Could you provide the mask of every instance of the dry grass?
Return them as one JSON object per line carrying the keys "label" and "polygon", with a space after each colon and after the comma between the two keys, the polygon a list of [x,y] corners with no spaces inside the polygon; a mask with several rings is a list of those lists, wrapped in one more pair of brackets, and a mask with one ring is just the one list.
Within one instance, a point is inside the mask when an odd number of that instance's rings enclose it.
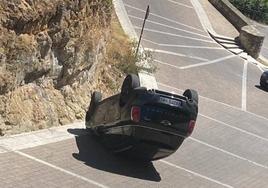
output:
{"label": "dry grass", "polygon": [[[112,38],[108,46],[108,57],[107,61],[110,65],[114,66],[120,71],[125,74],[131,74],[129,73],[137,74],[139,71],[144,70],[152,73],[156,71],[156,69],[152,64],[153,59],[152,57],[152,53],[146,49],[143,53],[136,55],[137,42],[133,41],[130,41],[128,37],[126,36],[117,19],[114,15],[112,18],[111,26],[112,30]],[[144,67],[136,64],[138,63],[136,62],[141,62],[146,60],[149,64],[149,68]]]}

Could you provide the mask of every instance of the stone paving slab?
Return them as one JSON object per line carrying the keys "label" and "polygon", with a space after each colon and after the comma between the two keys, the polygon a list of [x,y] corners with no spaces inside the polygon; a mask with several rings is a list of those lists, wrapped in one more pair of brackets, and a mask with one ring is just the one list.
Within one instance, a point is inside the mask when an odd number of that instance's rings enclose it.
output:
{"label": "stone paving slab", "polygon": [[235,28],[220,12],[207,0],[200,0],[200,2],[205,10],[208,17],[212,26],[216,33],[221,35],[233,38],[235,38],[239,36],[239,33]]}
{"label": "stone paving slab", "polygon": [[12,152],[8,152],[0,155],[0,179],[2,188],[37,188],[35,187],[42,188],[59,188],[66,187],[64,188],[85,187],[97,187],[87,183],[81,180],[71,176],[63,173],[54,169],[26,158]]}
{"label": "stone paving slab", "polygon": [[[83,135],[81,136],[77,135],[75,141],[74,139],[70,139],[52,144],[37,147],[23,150],[23,152],[57,166],[89,179],[100,182],[106,186],[115,188],[120,187],[125,188],[126,186],[130,188],[141,187],[166,187],[166,188],[179,186],[182,187],[224,187],[213,182],[193,174],[182,169],[172,167],[160,161],[146,164],[124,159],[114,155],[102,147],[98,142],[88,135]],[[84,130],[72,130],[75,132],[80,132]]]}

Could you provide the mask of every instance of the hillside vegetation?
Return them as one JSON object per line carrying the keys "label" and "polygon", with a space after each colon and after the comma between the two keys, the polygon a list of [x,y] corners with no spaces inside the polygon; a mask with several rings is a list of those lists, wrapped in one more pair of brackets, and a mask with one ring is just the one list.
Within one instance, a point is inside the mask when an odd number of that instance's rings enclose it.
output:
{"label": "hillside vegetation", "polygon": [[230,0],[231,3],[236,7],[244,14],[254,20],[260,22],[267,24],[268,24],[268,0]]}
{"label": "hillside vegetation", "polygon": [[133,56],[131,43],[123,33],[114,13],[111,0],[0,0],[0,123],[0,135],[6,135],[35,130],[67,124],[79,120],[83,120],[89,104],[91,94],[95,89],[104,93],[104,97],[118,91],[124,76],[124,71],[118,67],[124,63],[131,63],[136,60],[128,62],[128,57]]}

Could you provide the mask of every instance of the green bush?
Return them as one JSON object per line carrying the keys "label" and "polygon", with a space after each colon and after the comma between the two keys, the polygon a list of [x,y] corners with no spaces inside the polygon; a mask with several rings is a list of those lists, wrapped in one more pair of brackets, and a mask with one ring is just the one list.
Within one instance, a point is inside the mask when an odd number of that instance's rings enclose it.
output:
{"label": "green bush", "polygon": [[268,24],[268,0],[230,0],[230,2],[244,14],[254,20]]}

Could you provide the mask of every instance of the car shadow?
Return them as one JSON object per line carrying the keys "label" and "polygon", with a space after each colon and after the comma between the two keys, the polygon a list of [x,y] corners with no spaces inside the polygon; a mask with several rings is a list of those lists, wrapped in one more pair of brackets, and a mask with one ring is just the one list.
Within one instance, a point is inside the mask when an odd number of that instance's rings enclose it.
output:
{"label": "car shadow", "polygon": [[266,89],[265,89],[259,85],[255,85],[255,87],[265,92],[268,92],[268,90]]}
{"label": "car shadow", "polygon": [[135,161],[121,157],[110,152],[99,143],[97,138],[86,131],[86,129],[68,129],[68,132],[75,135],[77,147],[78,147],[79,153],[73,153],[73,157],[78,160],[91,167],[96,169],[112,173],[130,177],[157,182],[161,182],[161,177],[155,168],[152,162],[146,162],[148,163],[143,162]]}

